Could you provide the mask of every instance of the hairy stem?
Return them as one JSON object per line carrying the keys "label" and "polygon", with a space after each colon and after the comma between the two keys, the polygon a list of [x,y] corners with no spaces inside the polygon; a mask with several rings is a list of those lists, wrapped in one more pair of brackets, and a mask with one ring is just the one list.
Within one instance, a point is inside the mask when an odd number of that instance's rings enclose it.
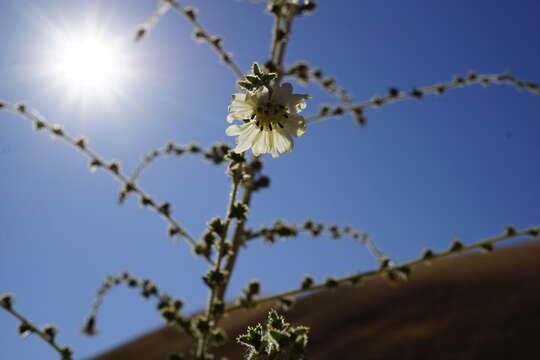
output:
{"label": "hairy stem", "polygon": [[[540,230],[540,226],[535,226],[519,231],[509,229],[502,235],[457,248],[453,246],[448,250],[437,253],[432,252],[429,257],[425,255],[421,257],[411,261],[396,265],[390,266],[367,272],[354,274],[346,277],[341,278],[336,280],[336,285],[358,282],[360,279],[364,279],[380,275],[399,272],[403,269],[412,267],[412,266],[424,263],[458,253],[469,251],[475,249],[484,249],[490,251],[495,243],[512,238],[525,235],[530,235],[536,238]],[[329,287],[325,282],[306,288],[300,288],[255,300],[252,305],[256,305],[279,300],[286,297],[323,289]],[[224,312],[229,313],[240,309],[244,307],[239,304],[234,304],[226,307]]]}
{"label": "hairy stem", "polygon": [[[226,218],[223,226],[223,230],[220,236],[218,247],[217,257],[213,269],[215,271],[220,271],[223,258],[225,257],[224,246],[227,236],[229,227],[232,220],[233,207],[235,206],[240,180],[240,176],[233,174],[232,188],[230,194]],[[206,311],[206,317],[210,323],[213,321],[213,311],[216,300],[222,301],[222,297],[220,297],[219,291],[220,285],[216,283],[211,289]],[[209,336],[209,332],[202,335],[198,340],[196,353],[198,358],[202,358],[206,353],[207,345]],[[228,276],[223,281],[228,282]]]}
{"label": "hairy stem", "polygon": [[275,61],[278,71],[277,70],[278,75],[277,82],[279,84],[284,75],[284,70],[283,72],[284,64],[283,66],[287,46],[290,36],[291,30],[295,15],[296,11],[296,4],[290,3],[287,5],[289,6],[287,15],[284,20],[284,37],[280,43],[277,52]]}
{"label": "hairy stem", "polygon": [[[51,136],[59,138],[72,145],[91,160],[92,166],[101,167],[121,183],[132,192],[139,196],[143,205],[152,209],[168,222],[176,235],[183,237],[193,246],[197,243],[192,236],[187,233],[171,215],[169,210],[164,208],[153,200],[153,198],[145,192],[137,185],[131,182],[120,170],[118,165],[113,166],[113,163],[108,164],[86,145],[86,141],[82,138],[74,138],[66,134],[59,126],[55,126],[48,123],[43,119],[32,113],[23,105],[13,105],[2,102],[2,107],[22,116],[27,119],[33,122],[36,130],[44,130],[51,134]],[[212,260],[206,256],[205,259],[211,264],[213,264]]]}
{"label": "hairy stem", "polygon": [[33,333],[37,334],[40,338],[48,344],[61,356],[62,360],[72,360],[72,356],[71,349],[67,347],[61,347],[57,345],[53,338],[41,330],[25,317],[12,308],[12,306],[0,306],[13,316],[19,320]]}
{"label": "hairy stem", "polygon": [[170,5],[180,14],[184,16],[194,27],[200,34],[203,39],[207,41],[210,46],[220,55],[222,59],[229,67],[235,74],[239,78],[243,78],[243,73],[231,58],[230,54],[227,53],[221,46],[219,42],[212,41],[211,37],[196,19],[195,16],[190,16],[186,9],[182,6],[175,0],[167,0]]}
{"label": "hairy stem", "polygon": [[[331,109],[324,114],[315,115],[307,118],[306,122],[312,122],[332,117],[350,112],[361,112],[365,109],[371,107],[379,107],[385,104],[404,99],[418,99],[425,95],[432,94],[443,95],[446,90],[467,85],[479,84],[488,85],[492,83],[497,84],[506,84],[511,85],[519,89],[526,89],[535,94],[540,94],[540,90],[537,84],[520,80],[507,74],[477,75],[473,73],[465,77],[457,76],[451,81],[446,83],[438,84],[416,89],[409,92],[401,92],[397,91],[393,94],[382,97],[376,96],[369,100],[356,104],[343,107],[336,107],[333,112]],[[339,112],[334,111],[339,108]]]}

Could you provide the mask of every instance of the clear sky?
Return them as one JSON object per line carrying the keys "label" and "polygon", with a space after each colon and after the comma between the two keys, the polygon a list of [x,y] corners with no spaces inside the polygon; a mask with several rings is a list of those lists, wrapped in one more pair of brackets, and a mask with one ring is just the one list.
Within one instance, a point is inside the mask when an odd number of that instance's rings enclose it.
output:
{"label": "clear sky", "polygon": [[[311,124],[292,152],[277,159],[266,157],[265,172],[272,177],[271,188],[255,196],[249,225],[269,224],[279,217],[300,224],[308,217],[331,224],[348,225],[370,234],[382,251],[398,262],[416,257],[425,246],[442,251],[454,237],[467,243],[500,234],[508,223],[520,228],[540,224],[540,170],[538,166],[540,97],[500,84],[485,89],[477,85],[450,91],[444,96],[398,102],[366,111],[368,126],[361,129],[348,117]],[[11,102],[24,101],[52,122],[63,125],[70,135],[87,135],[91,147],[107,160],[118,159],[130,173],[143,155],[171,140],[183,145],[193,141],[205,146],[234,139],[225,136],[227,106],[235,89],[235,76],[206,45],[191,41],[192,26],[174,12],[168,13],[142,43],[132,43],[134,29],[155,11],[155,0],[79,1],[56,0],[38,1],[2,0],[0,6],[0,99]],[[108,275],[127,270],[139,277],[151,277],[166,292],[187,298],[186,313],[203,308],[208,293],[200,278],[207,265],[182,241],[173,244],[166,236],[166,224],[156,215],[139,207],[134,197],[120,207],[116,202],[119,185],[107,172],[89,173],[86,159],[69,145],[33,131],[28,121],[7,112],[0,113],[0,293],[15,293],[17,309],[38,324],[54,323],[60,327],[58,343],[73,346],[77,359],[95,354],[162,324],[154,305],[124,287],[116,289],[106,298],[98,323],[99,337],[88,339],[78,332],[100,283]],[[286,64],[305,60],[329,73],[359,102],[386,93],[392,85],[404,90],[449,80],[472,69],[482,74],[508,71],[527,81],[540,82],[539,20],[540,3],[534,0],[378,1],[319,1],[319,11],[295,22]],[[345,239],[299,237],[270,246],[254,242],[242,253],[228,297],[235,297],[248,279],[261,279],[265,295],[297,286],[303,274],[310,273],[321,281],[326,275],[340,276],[378,266],[361,244]],[[139,184],[157,199],[172,202],[174,215],[191,234],[200,234],[209,218],[224,214],[229,186],[223,169],[191,158],[157,160],[144,174]],[[110,41],[120,45],[124,74],[111,91],[99,91],[84,98],[51,73],[62,34],[77,42],[79,34],[91,25]],[[265,62],[268,53],[272,18],[263,12],[264,5],[243,1],[192,1],[188,4],[200,8],[199,19],[211,34],[220,34],[242,70],[247,71],[252,61]],[[0,312],[0,359],[57,359],[57,355],[35,337],[22,340],[15,335],[16,320]],[[320,104],[337,102],[314,84],[304,89],[295,84],[297,91],[313,94],[305,114],[317,114]]]}

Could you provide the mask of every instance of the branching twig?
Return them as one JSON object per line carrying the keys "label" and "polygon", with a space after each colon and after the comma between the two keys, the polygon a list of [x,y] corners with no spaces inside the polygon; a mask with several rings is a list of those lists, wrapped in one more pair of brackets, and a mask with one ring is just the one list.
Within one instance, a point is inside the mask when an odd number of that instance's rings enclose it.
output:
{"label": "branching twig", "polygon": [[[380,275],[386,275],[390,279],[395,280],[401,277],[406,279],[410,275],[411,267],[423,263],[427,263],[433,260],[475,249],[481,249],[485,251],[492,251],[495,243],[501,241],[520,236],[527,235],[537,238],[540,231],[540,226],[537,226],[518,231],[511,227],[507,227],[505,233],[499,236],[484,240],[465,246],[459,240],[454,240],[448,250],[436,253],[431,250],[425,250],[422,256],[414,260],[397,265],[384,264],[379,269],[363,273],[359,273],[338,279],[328,279],[324,282],[316,285],[304,286],[297,289],[266,297],[254,300],[250,305],[253,306],[260,304],[279,300],[302,293],[328,288],[332,288],[349,283],[355,284],[364,279]],[[245,307],[245,305],[240,303],[227,306],[225,312],[231,312]]]}
{"label": "branching twig", "polygon": [[61,356],[62,360],[72,360],[72,356],[73,352],[71,348],[66,346],[62,347],[56,343],[55,339],[57,332],[57,328],[52,325],[47,325],[42,329],[40,329],[25,317],[18,312],[13,307],[13,297],[10,295],[0,296],[0,306],[13,316],[19,320],[20,324],[18,328],[19,333],[23,336],[34,333],[38,335],[43,340],[48,344]]}
{"label": "branching twig", "polygon": [[412,90],[408,92],[401,92],[395,88],[391,88],[389,95],[382,97],[376,96],[369,100],[364,102],[344,107],[338,106],[333,108],[323,107],[319,115],[315,115],[307,118],[306,122],[312,122],[335,116],[343,115],[345,113],[352,112],[356,117],[357,122],[361,125],[365,125],[365,119],[363,114],[363,110],[370,107],[379,107],[385,104],[398,100],[415,98],[419,99],[428,94],[436,94],[440,95],[444,94],[446,90],[467,85],[480,84],[486,86],[492,83],[499,84],[506,84],[514,86],[519,89],[526,89],[535,94],[540,94],[540,90],[537,84],[520,80],[510,75],[506,74],[478,75],[474,73],[470,73],[467,77],[457,76],[451,81],[447,83],[439,84]]}
{"label": "branching twig", "polygon": [[221,164],[225,160],[225,156],[231,148],[228,144],[224,143],[220,144],[215,144],[207,151],[204,150],[196,144],[192,144],[182,147],[172,142],[168,142],[162,149],[156,149],[145,155],[130,177],[130,181],[135,184],[144,169],[160,156],[171,155],[180,156],[184,154],[200,155],[217,165]]}
{"label": "branching twig", "polygon": [[[101,167],[122,183],[123,187],[122,191],[127,194],[134,193],[139,197],[141,206],[145,206],[150,208],[163,217],[169,224],[169,228],[168,232],[171,237],[176,236],[184,237],[192,246],[197,245],[195,241],[179,224],[171,215],[170,204],[166,202],[161,204],[156,203],[156,201],[135,184],[130,181],[120,170],[120,164],[115,161],[108,163],[100,158],[96,153],[89,149],[86,139],[82,137],[74,138],[66,134],[60,125],[51,125],[39,116],[30,112],[24,104],[13,105],[6,103],[0,103],[0,109],[4,108],[20,115],[33,122],[35,130],[44,130],[51,134],[51,136],[62,139],[76,148],[90,159],[90,165],[91,171]],[[211,258],[205,257],[208,262],[212,263]]]}
{"label": "branching twig", "polygon": [[301,84],[305,84],[309,82],[315,82],[319,84],[322,89],[335,96],[338,97],[343,104],[350,104],[352,100],[347,91],[337,85],[335,80],[332,76],[324,77],[321,69],[317,68],[312,68],[308,63],[301,61],[291,66],[287,71],[284,76],[294,76]]}
{"label": "branching twig", "polygon": [[[215,311],[216,302],[223,303],[219,295],[219,289],[226,278],[221,270],[221,265],[224,257],[228,255],[228,251],[225,244],[229,227],[234,217],[237,217],[239,222],[243,220],[247,209],[241,204],[236,203],[237,194],[242,176],[242,172],[243,164],[232,163],[231,175],[232,183],[227,212],[223,222],[214,221],[214,230],[219,236],[218,250],[215,263],[207,278],[207,283],[210,287],[210,294],[206,310],[206,319],[199,320],[209,324],[208,329],[212,329],[215,323],[214,320],[220,313]],[[209,331],[201,331],[201,335],[198,340],[197,345],[197,358],[201,359],[205,358],[208,339],[210,335]],[[235,209],[242,209],[239,212]]]}
{"label": "branching twig", "polygon": [[192,24],[195,29],[195,39],[205,41],[219,54],[222,60],[235,74],[238,78],[242,78],[243,74],[242,72],[232,59],[232,55],[224,50],[222,46],[222,38],[219,36],[210,36],[207,32],[196,19],[197,10],[192,8],[183,7],[175,0],[163,0],[171,6],[180,14],[186,17],[187,20]]}
{"label": "branching twig", "polygon": [[104,296],[115,286],[125,283],[130,288],[141,290],[141,296],[145,298],[154,297],[159,300],[157,307],[165,321],[171,325],[175,325],[181,328],[192,336],[190,321],[179,315],[180,310],[183,306],[183,301],[180,299],[176,299],[160,291],[158,287],[149,279],[140,280],[125,272],[118,276],[108,276],[97,291],[95,300],[91,307],[90,313],[86,319],[85,324],[81,330],[85,334],[91,336],[98,334],[95,327],[98,313],[103,301]]}
{"label": "branching twig", "polygon": [[297,5],[295,3],[291,3],[285,2],[283,7],[287,8],[287,12],[284,18],[284,26],[282,38],[279,43],[273,61],[277,69],[278,76],[277,83],[279,83],[283,77],[284,73],[283,69],[284,65],[283,66],[287,46],[290,38],[292,26],[297,9]]}
{"label": "branching twig", "polygon": [[155,14],[148,18],[148,20],[144,23],[137,29],[135,37],[135,41],[138,41],[142,39],[158,22],[167,12],[171,7],[167,1],[159,0],[158,3],[158,8]]}
{"label": "branching twig", "polygon": [[301,226],[297,226],[292,224],[288,224],[282,220],[278,220],[270,227],[262,227],[257,231],[246,234],[246,242],[260,237],[264,238],[267,243],[274,243],[276,237],[286,238],[287,237],[296,237],[299,232],[305,232],[316,238],[324,232],[328,232],[333,239],[337,239],[344,235],[358,241],[367,247],[370,252],[381,264],[385,262],[391,262],[376,246],[372,239],[365,233],[351,229],[348,225],[341,228],[336,225],[324,226],[324,224],[315,222],[308,220]]}

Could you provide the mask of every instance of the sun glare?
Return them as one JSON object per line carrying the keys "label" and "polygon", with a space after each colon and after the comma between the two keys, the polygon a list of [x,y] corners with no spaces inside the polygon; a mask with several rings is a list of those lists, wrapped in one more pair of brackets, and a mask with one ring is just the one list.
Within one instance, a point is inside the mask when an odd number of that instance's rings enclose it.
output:
{"label": "sun glare", "polygon": [[59,50],[58,59],[59,60],[58,67],[59,75],[72,87],[102,89],[111,87],[118,78],[121,69],[118,62],[119,56],[111,46],[96,39],[89,38],[78,42],[68,42]]}
{"label": "sun glare", "polygon": [[115,39],[94,27],[88,27],[80,31],[57,31],[54,40],[48,49],[49,57],[46,73],[54,88],[65,94],[71,101],[89,103],[95,98],[110,99],[118,95],[122,96],[126,89],[126,80],[133,76],[130,69],[127,53],[123,48],[121,41]]}

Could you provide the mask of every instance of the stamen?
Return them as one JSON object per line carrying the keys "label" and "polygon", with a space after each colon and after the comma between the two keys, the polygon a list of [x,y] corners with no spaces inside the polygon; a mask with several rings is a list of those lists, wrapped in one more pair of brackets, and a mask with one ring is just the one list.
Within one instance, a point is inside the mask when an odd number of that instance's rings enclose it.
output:
{"label": "stamen", "polygon": [[252,120],[256,117],[256,113],[254,113],[253,115],[252,113],[251,120]]}
{"label": "stamen", "polygon": [[273,130],[272,127],[271,123],[268,123],[269,130],[272,131]]}
{"label": "stamen", "polygon": [[288,118],[289,117],[287,113],[285,113],[282,115],[286,118]]}
{"label": "stamen", "polygon": [[284,127],[281,123],[282,122],[277,122],[277,123],[281,128],[285,128]]}
{"label": "stamen", "polygon": [[258,119],[256,122],[256,126],[259,127],[261,127],[260,122]]}

